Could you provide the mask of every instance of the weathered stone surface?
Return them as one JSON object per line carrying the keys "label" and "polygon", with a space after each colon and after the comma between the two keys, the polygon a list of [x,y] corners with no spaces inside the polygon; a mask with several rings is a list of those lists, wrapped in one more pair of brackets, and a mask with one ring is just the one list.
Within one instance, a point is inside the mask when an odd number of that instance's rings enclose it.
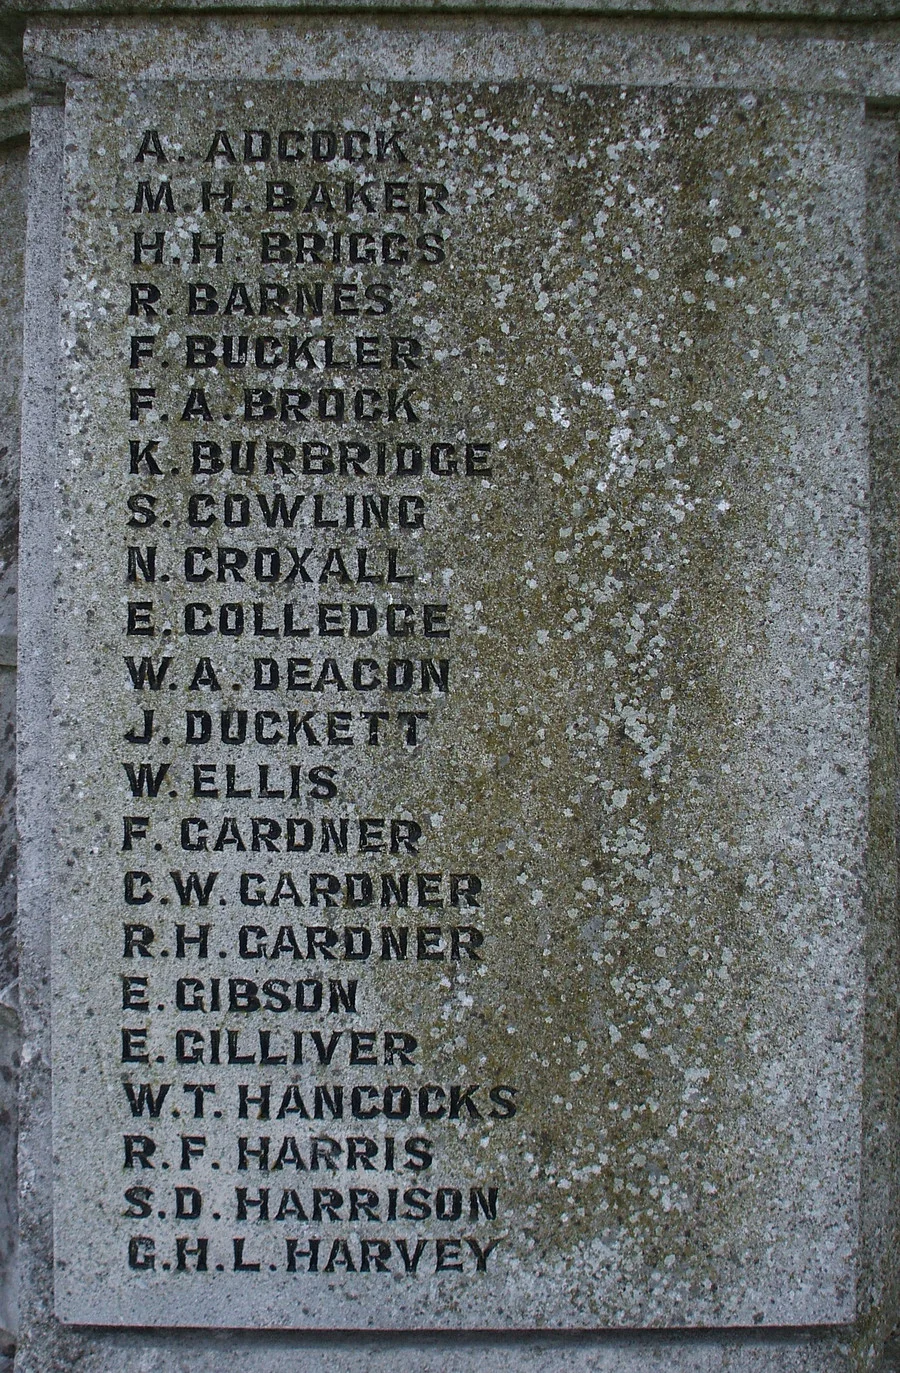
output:
{"label": "weathered stone surface", "polygon": [[46,515],[53,507],[54,474],[46,455],[56,451],[59,356],[59,255],[61,212],[61,111],[45,108],[34,112],[30,143],[26,289],[25,293],[21,441],[22,479],[17,732],[17,818],[19,838],[17,935],[19,944],[20,1006],[22,1029],[19,1106],[19,1175],[20,1201],[17,1272],[23,1322],[15,1358],[20,1368],[41,1371],[77,1355],[77,1350],[64,1348],[51,1325],[52,1299],[48,1299],[49,1276],[52,1271],[52,1160],[50,1096],[50,1026],[49,997],[51,880],[46,858],[52,843],[49,800],[53,786],[48,760],[50,646],[52,642],[52,526]]}
{"label": "weathered stone surface", "polygon": [[[855,101],[545,86],[76,88],[69,109],[69,239],[63,337],[67,357],[55,688],[65,899],[56,902],[57,1308],[65,1320],[266,1325],[800,1324],[852,1320],[856,1312],[868,699],[861,111]],[[442,1087],[385,1132],[434,1139],[426,1187],[499,1189],[496,1216],[472,1237],[500,1241],[484,1271],[398,1280],[364,1270],[358,1236],[435,1240],[469,1232],[389,1220],[389,1176],[374,1169],[376,1198],[354,1227],[344,1145],[335,1221],[311,1220],[310,1133],[326,1127],[264,1124],[267,1137],[294,1134],[307,1172],[292,1172],[308,1217],[289,1234],[320,1239],[322,1269],[287,1273],[283,1224],[236,1221],[238,1084]],[[239,926],[473,924],[485,936],[478,961],[356,961],[359,1012],[289,1022],[305,1029],[303,1068],[209,1065],[212,1029],[277,1058],[285,1036],[277,1009],[210,1014],[213,970],[155,958],[122,962],[122,918],[153,926],[155,951],[177,952],[176,922],[209,921],[215,976],[263,978],[240,960]],[[421,857],[283,855],[286,817],[394,816],[422,827]],[[122,1134],[145,1134],[157,1156],[204,1194],[208,1271],[167,1273],[197,1222],[172,1224],[175,1185],[160,1167],[122,1173]],[[411,190],[385,191],[383,166],[347,216],[341,201],[354,167],[311,129],[396,131],[387,165]],[[205,1081],[215,1084],[200,1129],[182,1085],[198,1067],[172,1065],[175,1029],[203,1035]],[[417,1048],[378,1065],[337,1065],[354,1028],[414,1036]],[[404,870],[477,875],[428,887],[403,911],[379,905],[380,873]],[[122,654],[170,651],[176,691],[136,696]],[[301,130],[281,164],[241,163],[241,129]],[[284,419],[244,419],[244,386],[308,388]],[[159,290],[129,317],[133,227],[168,237],[136,276]],[[120,1079],[173,1084],[160,1116],[134,1122]],[[384,472],[329,467],[343,439],[385,443]],[[157,800],[130,801],[122,762],[170,764]],[[215,465],[193,442],[258,443],[250,476]],[[138,1225],[123,1222],[122,1181],[147,1184],[166,1214]],[[172,915],[189,868],[217,874],[207,907]],[[200,215],[200,182],[235,180],[232,217]],[[122,1067],[122,1029],[150,1025],[146,1067]],[[219,741],[220,712],[245,710],[258,745]],[[206,1009],[173,1013],[177,976],[202,977]],[[312,903],[310,872],[375,873],[374,902],[362,877],[319,884],[338,904]],[[224,263],[191,263],[193,232],[223,232]],[[168,175],[174,203],[151,214],[136,182]],[[129,440],[160,439],[159,462],[128,476]],[[326,282],[315,344],[297,282]],[[265,528],[279,490],[293,503],[299,536]],[[361,494],[386,494],[388,532],[361,525]],[[221,336],[248,336],[254,365],[224,368]],[[345,1031],[334,1063],[319,1069],[310,1032]],[[276,855],[252,850],[253,817],[277,818]],[[396,475],[398,444],[424,443],[424,473]],[[331,273],[374,314],[335,313]],[[293,808],[272,804],[292,761],[300,771]],[[282,602],[293,601],[302,648],[285,647]],[[429,711],[413,746],[398,703]],[[287,711],[314,709],[289,753]],[[426,1119],[469,1083],[454,1121]],[[129,425],[129,386],[157,385]],[[126,582],[126,545],[154,541]],[[260,315],[258,280],[288,289]],[[147,815],[123,854],[123,814]],[[266,889],[289,867],[300,898]],[[146,749],[122,742],[156,713]],[[203,1133],[205,1154],[181,1154],[181,1136]],[[128,1238],[143,1237],[133,1253],[156,1269],[127,1269]],[[288,654],[308,656],[286,692]],[[269,963],[266,973],[291,979],[298,962]],[[309,769],[332,767],[336,796]],[[191,554],[184,582],[185,544],[214,550]]]}
{"label": "weathered stone surface", "polygon": [[[338,1333],[320,1337],[287,1335],[276,1332],[183,1332],[88,1330],[57,1327],[52,1348],[58,1358],[78,1356],[86,1373],[100,1373],[112,1365],[123,1373],[236,1373],[249,1369],[263,1373],[330,1373],[336,1366],[343,1373],[397,1373],[411,1363],[430,1373],[572,1373],[855,1373],[860,1368],[877,1365],[858,1361],[842,1333],[794,1332],[788,1337],[760,1336],[759,1332],[634,1335],[507,1335],[502,1342],[491,1336],[411,1334],[407,1336]],[[51,1345],[27,1340],[19,1348],[17,1369],[54,1369],[52,1362],[41,1362]],[[878,1373],[895,1373],[894,1365],[877,1363]]]}
{"label": "weathered stone surface", "polygon": [[[897,19],[897,7],[893,0],[418,0],[414,6],[401,0],[386,0],[381,9],[409,12],[486,11],[533,10],[537,12],[560,12],[591,15],[683,17],[695,16],[773,19],[787,18],[826,21],[888,21]],[[308,0],[301,6],[290,0],[186,0],[174,7],[162,0],[44,0],[40,13],[87,13],[102,16],[126,13],[150,16],[174,10],[197,12],[251,11],[255,10],[315,12],[326,7],[325,0]],[[326,8],[346,11],[370,8],[361,0],[330,0]],[[10,13],[35,13],[29,0],[4,0]]]}
{"label": "weathered stone surface", "polygon": [[22,330],[22,300],[24,280],[24,239],[27,175],[27,146],[22,141],[0,147],[0,199],[7,228],[0,265],[0,372],[3,382],[0,392],[0,688],[3,692],[3,751],[0,755],[0,795],[4,801],[0,813],[0,942],[0,991],[15,978],[14,936],[15,888],[13,873],[15,857],[13,803],[15,694],[14,685],[16,613],[16,555],[18,508],[18,471]]}
{"label": "weathered stone surface", "polygon": [[15,934],[15,707],[16,555],[18,504],[19,390],[21,377],[22,311],[27,165],[27,148],[20,142],[0,146],[0,194],[5,226],[0,261],[0,531],[0,815],[0,1359],[6,1334],[15,1328],[15,1260],[17,1225],[16,1188],[16,1145],[18,1034]]}
{"label": "weathered stone surface", "polygon": [[3,1186],[0,1192],[0,1356],[2,1356],[4,1342],[11,1338],[16,1326],[16,1308],[15,1259],[17,1224],[16,1191],[16,1139],[18,1068],[18,1017],[7,988],[7,995],[0,1003],[0,1165],[2,1169]]}
{"label": "weathered stone surface", "polygon": [[0,373],[3,382],[0,388],[0,1330],[14,1327],[14,1264],[16,1225],[15,1183],[16,1135],[16,1067],[18,1052],[15,928],[15,714],[16,558],[18,506],[19,390],[21,378],[22,307],[27,148],[20,143],[0,147],[0,198],[7,227],[0,262]]}
{"label": "weathered stone surface", "polygon": [[530,80],[623,86],[646,85],[841,92],[888,103],[900,97],[900,51],[894,27],[880,26],[869,32],[844,28],[792,29],[786,27],[589,19],[435,16],[306,16],[269,17],[265,23],[238,23],[209,15],[145,20],[65,20],[31,25],[24,40],[30,85],[63,99],[64,83],[91,75],[96,78],[150,80],[205,78],[241,80],[250,73],[271,80]]}
{"label": "weathered stone surface", "polygon": [[15,766],[14,743],[15,696],[14,681],[16,617],[16,553],[18,510],[18,479],[25,223],[27,204],[27,96],[23,89],[15,96],[10,88],[25,85],[19,43],[0,39],[0,202],[5,220],[0,257],[0,477],[0,688],[3,692],[2,719],[3,752],[0,756],[0,793],[4,802],[0,814],[0,992],[15,978],[14,935],[15,889],[12,877],[15,853],[11,798]]}
{"label": "weathered stone surface", "polygon": [[17,22],[0,24],[0,96],[5,96],[9,93],[23,88],[25,83],[21,49],[22,37],[22,20]]}
{"label": "weathered stone surface", "polygon": [[[896,674],[897,599],[893,592],[900,579],[896,514],[898,507],[898,380],[900,282],[897,273],[900,251],[900,194],[895,171],[900,151],[896,119],[877,117],[867,121],[869,160],[867,183],[867,273],[869,284],[869,378],[870,382],[872,631],[870,820],[872,843],[868,865],[873,892],[880,887],[886,909],[896,901],[896,809],[897,805]],[[870,924],[867,945],[868,987],[866,1018],[867,1049],[863,1099],[864,1165],[861,1184],[861,1261],[859,1291],[861,1324],[890,1333],[894,1286],[900,1267],[897,1245],[897,1189],[883,1183],[895,1175],[889,1159],[897,1147],[898,1095],[900,1088],[891,1050],[897,1034],[897,982],[898,956],[896,923]],[[898,1351],[895,1345],[886,1365],[886,1373],[895,1367]],[[876,1334],[870,1344],[877,1348],[880,1341]]]}
{"label": "weathered stone surface", "polygon": [[[21,24],[3,24],[0,19],[0,145],[9,140],[26,136],[28,132],[28,97],[25,88],[25,78],[22,60],[22,43]],[[13,261],[20,261],[24,242],[21,222],[14,233],[7,234],[4,243],[4,255],[8,255]],[[8,177],[9,173],[4,167],[4,172]]]}
{"label": "weathered stone surface", "polygon": [[[24,1108],[23,1318],[18,1367],[31,1371],[74,1364],[83,1369],[284,1369],[302,1366],[393,1369],[414,1362],[432,1368],[616,1368],[616,1373],[659,1366],[669,1369],[816,1369],[816,1373],[873,1366],[881,1341],[891,1268],[860,1269],[860,1307],[873,1313],[855,1328],[813,1337],[794,1331],[780,1339],[741,1332],[681,1338],[669,1336],[502,1337],[502,1346],[473,1337],[360,1337],[107,1331],[59,1327],[52,1315],[48,1284],[52,1261],[48,1179],[44,919],[49,897],[42,857],[50,845],[45,820],[49,790],[44,769],[41,642],[42,583],[49,560],[45,454],[52,446],[52,407],[42,383],[54,362],[45,340],[53,313],[47,262],[54,236],[55,110],[39,111],[32,252],[43,291],[32,291],[29,500],[25,515],[29,556],[29,596],[24,643],[31,710],[23,721],[27,748],[23,916],[26,1049]],[[479,75],[503,80],[521,74],[558,80],[612,81],[842,90],[881,100],[897,92],[896,51],[885,28],[878,34],[850,31],[646,24],[571,23],[422,19],[381,23],[311,16],[298,21],[174,22],[71,24],[40,30],[32,46],[32,73],[38,89],[50,91],[61,74],[243,75],[253,69],[276,78],[384,75],[429,79]],[[865,1129],[872,1167],[864,1181],[862,1244],[878,1248],[888,1231],[882,1200],[889,1197],[892,1073],[883,1069],[883,1046],[891,1043],[895,1002],[888,983],[892,962],[884,931],[872,931]],[[889,339],[895,255],[881,229],[882,266],[873,274],[880,340]],[[887,459],[897,450],[891,434],[891,347],[889,340],[871,398],[881,409]],[[885,200],[895,182],[896,148],[870,187],[870,205],[885,226],[897,223]],[[873,799],[884,792],[884,720],[872,742],[882,759],[881,781],[873,777]],[[878,651],[892,662],[891,630]],[[884,676],[873,706],[884,701]]]}

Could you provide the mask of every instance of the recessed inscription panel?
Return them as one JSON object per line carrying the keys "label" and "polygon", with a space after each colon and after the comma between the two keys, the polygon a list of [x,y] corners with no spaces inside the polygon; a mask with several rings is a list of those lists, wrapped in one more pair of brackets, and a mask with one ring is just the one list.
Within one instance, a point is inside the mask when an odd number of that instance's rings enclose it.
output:
{"label": "recessed inscription panel", "polygon": [[57,1303],[65,1321],[284,1327],[618,1325],[843,1321],[853,1312],[865,731],[865,456],[859,314],[861,183],[855,109],[841,102],[550,87],[329,84],[76,88],[69,100],[63,452],[59,488],[59,639],[54,667],[60,842],[54,961]]}

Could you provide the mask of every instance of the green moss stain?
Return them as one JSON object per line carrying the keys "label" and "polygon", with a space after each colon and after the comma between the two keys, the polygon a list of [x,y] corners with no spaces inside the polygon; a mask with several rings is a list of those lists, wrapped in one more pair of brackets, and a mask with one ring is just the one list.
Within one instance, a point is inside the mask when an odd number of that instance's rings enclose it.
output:
{"label": "green moss stain", "polygon": [[[399,125],[411,152],[407,174],[448,186],[447,263],[340,268],[342,279],[392,281],[396,309],[378,321],[177,320],[174,332],[412,333],[425,344],[424,370],[373,384],[414,384],[422,422],[411,432],[352,433],[371,442],[490,442],[490,479],[382,478],[354,489],[423,494],[426,520],[420,535],[265,530],[157,531],[162,564],[176,566],[185,542],[399,548],[414,589],[324,588],[324,599],[448,601],[451,640],[365,641],[365,651],[451,657],[450,694],[251,698],[245,687],[250,654],[328,653],[328,644],[188,642],[177,626],[185,588],[177,578],[155,592],[176,653],[213,656],[225,689],[199,708],[428,709],[420,745],[296,752],[289,760],[337,767],[340,793],[320,813],[415,817],[425,828],[420,857],[377,865],[480,875],[479,908],[261,912],[264,923],[480,924],[486,937],[479,962],[325,964],[325,975],[360,976],[360,1021],[415,1033],[420,1045],[410,1084],[472,1084],[516,1089],[516,1114],[401,1126],[435,1141],[434,1184],[499,1186],[500,1273],[533,1323],[713,1319],[736,1308],[727,1281],[743,1268],[768,1292],[767,1257],[786,1202],[785,1177],[799,1177],[800,1207],[815,1202],[816,1170],[806,1147],[819,1119],[813,1091],[797,1077],[793,1057],[832,991],[816,959],[820,932],[842,927],[834,891],[818,906],[819,872],[796,821],[799,804],[825,827],[813,766],[814,738],[791,693],[838,699],[853,647],[809,600],[810,555],[834,537],[834,513],[810,472],[801,417],[824,354],[833,284],[811,272],[838,230],[815,198],[837,138],[815,101],[517,85],[343,88],[324,83],[315,90],[203,90],[194,109],[167,90],[155,115],[192,156],[212,127],[255,127]],[[239,418],[244,375],[205,374],[224,439],[337,441],[352,431],[251,429]],[[226,492],[334,497],[346,488],[333,476],[273,476],[217,474],[201,482],[219,506]],[[262,215],[242,230],[246,265],[214,269],[214,279],[301,281],[301,272],[256,263]],[[171,429],[182,472],[160,488],[167,517],[184,508],[191,432]],[[291,599],[293,590],[202,586],[198,600]],[[94,494],[75,515],[121,543],[121,532]],[[77,339],[101,371],[108,351],[102,329]],[[76,266],[101,277],[121,248],[112,232],[98,260]],[[94,698],[115,717],[119,690],[100,680]],[[273,170],[234,171],[253,197]],[[100,596],[90,632],[102,640],[112,600]],[[87,554],[94,575],[104,576],[101,537]],[[231,932],[249,915],[232,904],[221,918]],[[260,803],[220,804],[220,813],[256,814]],[[217,744],[203,754],[221,764],[242,760]],[[348,227],[338,214],[320,216],[323,234]],[[225,882],[252,858],[222,858]],[[297,384],[283,367],[261,385]],[[318,855],[282,867],[337,866]],[[278,964],[234,972],[295,975]],[[313,172],[298,164],[289,175],[307,185]],[[183,338],[161,346],[183,357]]]}

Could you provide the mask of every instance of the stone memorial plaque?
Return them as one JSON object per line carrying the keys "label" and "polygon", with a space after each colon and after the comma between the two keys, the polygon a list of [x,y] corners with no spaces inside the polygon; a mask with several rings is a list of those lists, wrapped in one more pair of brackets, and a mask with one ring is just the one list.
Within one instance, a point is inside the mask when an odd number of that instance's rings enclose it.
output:
{"label": "stone memorial plaque", "polygon": [[526,84],[175,83],[71,87],[67,109],[62,424],[58,477],[55,681],[54,1127],[58,1314],[72,1323],[319,1328],[814,1324],[850,1320],[855,1306],[867,764],[866,372],[861,342],[863,181],[858,104],[836,98]]}

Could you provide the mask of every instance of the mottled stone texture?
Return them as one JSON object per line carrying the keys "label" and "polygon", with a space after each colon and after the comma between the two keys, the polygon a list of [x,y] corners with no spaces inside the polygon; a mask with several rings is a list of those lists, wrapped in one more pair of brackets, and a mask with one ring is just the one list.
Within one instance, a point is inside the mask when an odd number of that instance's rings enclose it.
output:
{"label": "mottled stone texture", "polygon": [[54,449],[58,353],[59,239],[61,208],[61,121],[56,110],[35,110],[31,131],[23,358],[22,483],[31,497],[20,513],[20,585],[25,591],[19,606],[18,779],[18,923],[22,1044],[19,1104],[20,1150],[19,1159],[20,1219],[17,1275],[20,1299],[18,1365],[37,1373],[57,1367],[71,1356],[64,1347],[29,1349],[20,1322],[45,1324],[50,1314],[45,1283],[52,1266],[51,1190],[40,1180],[52,1177],[50,1101],[50,1022],[46,1012],[49,987],[50,931],[46,915],[52,895],[44,858],[51,840],[44,798],[47,781],[44,762],[50,706],[45,645],[50,633],[50,526],[45,512],[52,508],[53,481],[44,455]]}
{"label": "mottled stone texture", "polygon": [[[18,1064],[17,963],[15,944],[15,660],[19,429],[27,162],[27,144],[22,139],[0,142],[0,206],[4,223],[0,248],[0,1346],[15,1326],[16,1164],[17,1068]],[[17,79],[16,63],[9,59],[0,71],[0,85]]]}
{"label": "mottled stone texture", "polygon": [[[23,1219],[23,1332],[17,1367],[35,1373],[75,1363],[85,1370],[120,1368],[129,1373],[210,1370],[376,1369],[385,1373],[413,1364],[428,1370],[576,1370],[595,1373],[652,1373],[664,1368],[686,1373],[834,1373],[875,1367],[891,1307],[894,1194],[886,1175],[895,1146],[895,1072],[887,1068],[895,1011],[892,971],[895,955],[886,924],[868,924],[865,1064],[860,1124],[864,1143],[857,1324],[833,1332],[676,1336],[507,1337],[325,1336],[75,1330],[59,1326],[51,1314],[46,999],[46,911],[48,903],[45,748],[46,674],[38,651],[27,663],[31,710],[22,723],[31,766],[25,812],[24,989],[27,1041],[24,1095],[26,1208]],[[585,42],[576,27],[511,28],[503,35],[441,23],[423,37],[396,26],[322,26],[300,36],[287,25],[242,35],[271,75],[326,75],[337,64],[350,76],[381,67],[381,74],[433,80],[472,75],[466,55],[477,48],[480,70],[508,77],[517,69],[535,78],[543,68],[567,76],[605,69],[605,80],[625,67],[637,79],[739,83],[750,73],[758,88],[796,82],[804,89],[839,89],[885,97],[897,91],[896,56],[884,36],[862,47],[845,38],[821,43],[812,38],[766,42],[667,30],[647,36],[598,27]],[[895,582],[892,454],[896,451],[895,384],[896,139],[891,120],[859,134],[871,153],[869,176],[868,273],[873,282],[872,425],[875,458],[872,580],[877,598],[873,630],[873,741],[870,890],[888,904],[893,894],[892,733],[887,710],[896,652],[892,588]],[[35,36],[36,78],[47,90],[62,72],[101,69],[134,76],[153,65],[157,76],[172,74],[172,63],[208,63],[211,75],[246,57],[225,24],[179,28],[169,56],[160,41],[164,28],[144,39],[139,25],[107,35],[100,25],[73,29],[71,49],[64,34],[45,29]],[[56,355],[54,277],[56,183],[63,138],[57,114],[47,110],[39,115],[35,153],[40,189],[34,204],[31,241],[35,270],[29,354],[34,395],[52,372]],[[47,391],[31,408],[28,472],[36,494],[28,520],[30,640],[46,641],[50,534],[39,513],[46,508],[48,475],[41,457],[52,444],[53,407]]]}
{"label": "mottled stone texture", "polygon": [[[398,11],[486,11],[533,10],[537,12],[575,12],[588,15],[645,16],[698,16],[746,18],[863,21],[892,20],[898,15],[893,0],[421,0],[413,6],[402,0],[386,0],[379,8]],[[144,0],[140,3],[131,3],[127,0],[95,0],[88,6],[81,0],[45,0],[39,12],[79,13],[151,15],[174,8],[186,11],[269,10],[274,12],[299,9],[294,0],[246,0],[224,3],[220,0],[185,0],[175,8],[162,0]],[[307,0],[302,11],[325,9],[349,11],[369,8],[360,0]],[[27,0],[5,0],[10,12],[34,13],[34,6]]]}
{"label": "mottled stone texture", "polygon": [[[897,636],[898,599],[894,593],[900,579],[900,561],[896,512],[900,495],[897,454],[900,449],[900,281],[900,189],[896,172],[900,145],[896,119],[871,117],[867,126],[869,158],[867,237],[867,269],[870,283],[869,308],[870,425],[872,464],[872,568],[873,640],[871,764],[873,849],[869,871],[886,904],[897,901],[895,819],[900,801],[898,791],[896,715],[898,665]],[[861,1226],[866,1237],[860,1289],[861,1313],[878,1322],[878,1310],[893,1305],[900,1268],[898,1252],[898,1190],[878,1185],[876,1177],[894,1176],[898,1146],[897,1121],[898,1078],[890,1050],[898,1034],[897,984],[889,972],[900,961],[896,925],[888,922],[879,931],[872,926],[868,954],[870,973],[866,1034],[869,1040],[869,1064],[863,1106],[863,1128],[868,1147],[861,1194]]]}
{"label": "mottled stone texture", "polygon": [[15,766],[15,553],[17,540],[19,424],[27,164],[24,76],[19,25],[0,28],[0,198],[4,228],[0,238],[0,497],[0,622],[0,699],[0,773],[0,948],[0,1367],[6,1372],[13,1355],[12,1332],[16,1323],[16,1285],[15,1262],[17,1234],[16,1167],[19,1030],[17,1007],[15,932],[15,840],[13,791]]}
{"label": "mottled stone texture", "polygon": [[895,27],[874,25],[861,32],[829,26],[799,28],[780,25],[656,24],[585,18],[576,22],[548,16],[532,20],[423,14],[413,24],[399,16],[364,17],[337,15],[324,19],[313,14],[290,17],[275,14],[264,23],[239,25],[210,15],[147,21],[62,19],[31,25],[23,40],[31,87],[61,103],[66,82],[91,73],[98,78],[164,80],[174,75],[240,80],[251,72],[270,80],[535,80],[621,86],[648,85],[841,92],[888,102],[900,97],[900,56]]}
{"label": "mottled stone texture", "polygon": [[27,144],[23,139],[0,144],[0,200],[4,225],[4,254],[0,262],[0,374],[4,380],[0,397],[0,674],[0,688],[7,694],[2,707],[8,725],[3,732],[4,752],[0,771],[0,793],[5,803],[0,814],[0,876],[0,989],[15,979],[14,927],[15,900],[13,831],[8,827],[13,823],[12,798],[14,763],[12,724],[14,716],[14,649],[12,643],[16,628],[15,596],[18,517],[18,473],[21,364],[21,320],[24,268],[24,239],[27,174]]}
{"label": "mottled stone texture", "polygon": [[0,98],[8,96],[10,93],[22,90],[25,85],[25,78],[21,52],[22,22],[12,21],[8,17],[0,20]]}
{"label": "mottled stone texture", "polygon": [[[54,1103],[58,1174],[57,1308],[68,1320],[151,1324],[464,1325],[820,1324],[855,1314],[861,1032],[867,716],[866,440],[862,321],[864,165],[860,107],[847,99],[435,83],[428,85],[196,88],[75,89],[69,100],[63,348],[67,364],[54,703],[60,861],[56,869]],[[177,964],[144,965],[147,1014],[121,1014],[123,871],[138,866],[140,915],[171,946],[175,878],[189,864],[217,886],[210,919],[222,977],[261,977],[238,956],[238,928],[246,921],[344,927],[472,922],[485,942],[476,965],[360,962],[357,1017],[227,1016],[227,1033],[283,1035],[289,1026],[404,1033],[420,1048],[388,1073],[305,1060],[299,1091],[385,1083],[471,1084],[476,1101],[439,1126],[449,1086],[391,1129],[434,1138],[427,1187],[499,1189],[497,1223],[478,1223],[472,1241],[498,1249],[483,1275],[387,1283],[344,1275],[335,1289],[285,1268],[284,1227],[237,1227],[267,1277],[132,1275],[124,1262],[135,1226],[121,1216],[121,1148],[108,1123],[135,1130],[125,1090],[149,1070],[120,1068],[121,1025],[149,1024],[152,1081],[195,1081],[196,1067],[172,1068],[177,1030],[205,1038],[215,1021],[176,1009]],[[252,775],[331,764],[332,795],[305,781],[288,813],[312,817],[406,815],[425,834],[414,857],[340,859],[250,850],[252,816],[284,817],[279,804],[187,801],[195,762]],[[238,138],[249,108],[255,129],[363,130],[387,149],[380,164],[324,150],[329,172],[291,164],[293,210],[266,212],[268,168],[222,155],[244,218],[199,211],[217,129]],[[187,283],[215,283],[223,306],[253,260],[284,293],[255,365],[210,367],[235,326],[188,314]],[[131,231],[170,230],[156,284],[164,327],[138,380],[156,385],[155,418],[128,420]],[[203,1126],[210,1160],[191,1169],[211,1211],[210,1261],[228,1272],[237,1159],[239,1073],[209,1069],[222,1119]],[[157,584],[125,582],[123,543],[144,538],[121,490],[133,436],[161,441],[159,478],[126,484],[155,494]],[[135,855],[122,857],[123,756],[170,768]],[[165,135],[175,218],[135,217],[135,156],[148,128]],[[246,481],[228,470],[206,478],[190,443],[276,443]],[[413,505],[422,524],[340,528],[346,493]],[[171,652],[165,700],[135,695],[122,653]],[[377,884],[397,869],[465,875],[396,909]],[[244,386],[301,387],[301,419],[251,418]],[[324,277],[354,293],[350,320],[328,308],[315,328],[296,289]],[[338,268],[296,264],[291,232],[342,233]],[[239,534],[188,524],[190,499],[211,513],[239,492],[249,511]],[[210,574],[200,540],[237,544],[247,579]],[[337,469],[340,442],[388,445],[383,478],[366,446],[362,475]],[[327,917],[311,885],[321,868],[366,872],[375,895],[337,875]],[[190,233],[225,232],[223,266],[191,266]],[[159,743],[123,750],[138,705],[153,700]],[[184,816],[198,815],[209,849],[225,824],[216,857],[184,857]],[[152,1134],[161,1158],[175,1159],[184,1125],[170,1106]],[[347,626],[321,623],[334,598],[367,607],[362,640]],[[218,737],[220,712],[249,712],[258,743]],[[267,511],[278,493],[294,503],[295,533],[275,533]],[[291,687],[282,605],[309,667]],[[199,653],[209,653],[220,683],[211,696],[193,685]],[[470,1231],[421,1225],[414,1237],[468,1246]],[[133,597],[157,628],[127,631],[123,601]],[[344,756],[328,750],[326,712],[341,711]],[[382,1186],[363,1234],[381,1236],[389,1178]],[[299,702],[314,724],[291,746],[288,720]],[[190,388],[203,384],[207,419],[186,419]],[[411,750],[402,708],[428,714]],[[164,1265],[173,1234],[143,1222]],[[261,594],[268,605],[264,645],[249,620]],[[391,638],[389,606],[401,600],[407,639]],[[394,548],[403,572],[390,588],[376,589]],[[206,739],[185,723],[198,705],[212,714]],[[181,607],[201,597],[204,644]],[[384,712],[378,753],[361,711]],[[279,1100],[298,1072],[265,1072]],[[332,199],[367,177],[349,213]],[[259,236],[285,228],[276,264]],[[351,232],[362,233],[368,261],[354,267]],[[411,443],[426,451],[424,472],[409,471]],[[309,559],[299,580],[288,555],[298,544]],[[320,1234],[310,1214],[297,1242]],[[266,918],[257,887],[282,914]]]}

